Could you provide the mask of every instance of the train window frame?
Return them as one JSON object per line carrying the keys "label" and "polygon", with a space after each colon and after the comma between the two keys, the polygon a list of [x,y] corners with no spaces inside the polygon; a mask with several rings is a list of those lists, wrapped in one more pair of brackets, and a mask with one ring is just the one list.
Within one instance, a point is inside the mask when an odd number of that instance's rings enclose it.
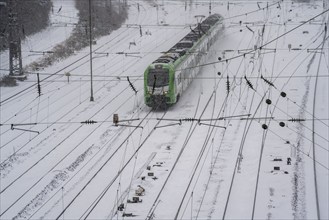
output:
{"label": "train window frame", "polygon": [[181,73],[180,73],[178,74],[177,75],[177,84],[181,84],[182,79],[181,78]]}
{"label": "train window frame", "polygon": [[[169,82],[170,80],[169,69],[165,68],[153,68],[149,70],[148,74],[147,85],[149,86],[153,86],[154,84],[154,80],[152,79],[156,78],[155,88],[166,86],[168,86],[170,82]],[[161,81],[158,80],[161,79]],[[155,73],[157,74],[154,74]]]}

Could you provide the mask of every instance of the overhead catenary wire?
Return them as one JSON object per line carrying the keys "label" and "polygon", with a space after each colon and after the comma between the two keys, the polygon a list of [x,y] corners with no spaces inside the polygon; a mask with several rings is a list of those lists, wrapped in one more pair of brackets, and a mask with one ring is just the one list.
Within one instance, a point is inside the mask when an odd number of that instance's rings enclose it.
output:
{"label": "overhead catenary wire", "polygon": [[[151,130],[148,135],[147,135],[143,141],[138,147],[132,155],[122,167],[114,178],[105,188],[92,203],[88,208],[86,211],[86,212],[83,217],[85,219],[87,219],[92,212],[101,200],[103,198],[114,182],[127,166],[130,162],[135,156],[142,147],[144,144],[153,133],[155,130],[156,129],[151,129]],[[96,174],[104,167],[109,160],[107,160],[99,170]],[[64,215],[64,211],[66,210],[63,210],[57,218],[58,220],[63,213]],[[75,200],[77,196],[68,204],[71,205],[74,200]],[[148,116],[147,115],[151,113],[153,111],[149,111],[149,112],[144,119]],[[163,117],[167,114],[166,113],[165,111],[162,117]],[[155,128],[160,122],[160,121],[154,126]],[[91,180],[87,183],[89,184],[89,182],[93,179],[89,179]],[[78,195],[82,192],[81,190]],[[70,206],[68,206],[65,209],[66,209]],[[136,127],[135,129],[132,131],[135,131]],[[87,185],[85,185],[84,189]],[[128,138],[130,137],[129,135]]]}
{"label": "overhead catenary wire", "polygon": [[[191,123],[187,135],[185,139],[182,147],[171,169],[164,182],[153,203],[147,214],[147,215],[146,219],[151,220],[149,219],[153,219],[154,213],[158,205],[161,200],[159,199],[163,191],[173,172],[179,160],[179,159],[184,151],[187,143],[191,136],[191,135],[196,127],[196,125],[193,124],[195,123]],[[201,94],[198,98],[198,100],[195,112],[194,111],[194,116],[195,118],[199,107]],[[194,125],[194,129],[193,126]],[[209,101],[208,102],[209,104]]]}
{"label": "overhead catenary wire", "polygon": [[[110,52],[102,53],[105,56],[96,57],[94,58],[109,57],[109,55],[124,55],[127,57],[131,57],[140,58],[132,55],[135,54],[141,55],[144,54],[162,54],[168,52],[166,51],[158,51],[154,50],[150,51],[146,51],[138,50],[140,51],[132,52],[126,52],[122,51],[114,52]],[[206,53],[208,54],[217,52],[230,53],[234,51],[239,51],[237,52],[242,53],[246,51],[250,51],[250,52],[254,49],[252,48],[246,49],[246,48],[234,50],[233,49],[229,49],[217,50],[213,48],[210,48]],[[290,51],[292,53],[300,51],[305,49],[304,47],[295,47],[290,49],[288,48],[278,48],[274,49],[268,48],[262,48],[262,50],[266,51],[271,50],[274,52],[286,51]],[[306,53],[321,53],[315,48],[310,48],[306,49]],[[7,72],[11,71],[7,68],[3,68],[6,66],[2,66],[1,70]],[[80,51],[76,51],[75,54],[87,54],[86,52]],[[25,73],[30,74],[34,74],[35,72],[27,70]],[[189,52],[191,53],[195,53],[199,54],[200,53],[205,53],[196,51],[194,52]],[[27,53],[31,52],[32,54],[32,51],[21,51]],[[96,55],[101,53],[96,52],[92,52]],[[233,26],[229,26],[231,27],[225,27],[228,28],[233,28]],[[47,51],[43,52],[40,53],[46,53]],[[258,26],[262,26],[264,25],[260,25]],[[325,48],[323,49],[327,49],[329,48]],[[320,25],[322,24],[317,24]],[[268,26],[270,25],[265,25]]]}
{"label": "overhead catenary wire", "polygon": [[[1,193],[5,191],[6,190],[20,178],[24,175],[35,166],[42,160],[45,158],[59,146],[74,133],[78,130],[83,126],[80,121],[80,126],[74,130],[59,143],[53,148],[45,155],[39,160],[30,167],[18,177],[8,185],[4,188],[1,189]],[[1,217],[4,214],[15,204],[33,188],[38,183],[44,178],[46,174],[45,174],[26,191],[17,199],[5,210],[0,214]],[[55,166],[51,168],[51,170],[46,173],[48,173],[62,161],[63,161],[68,154],[58,162]],[[85,140],[94,132],[92,132],[83,139],[84,140]],[[95,114],[95,115],[105,107],[106,105],[104,107],[99,109]],[[76,147],[71,150],[69,154],[79,146],[78,144]],[[100,123],[94,130],[94,131],[99,127],[100,127],[102,123]],[[114,100],[110,100],[107,104],[111,103]],[[124,90],[129,89],[126,86]],[[118,107],[120,107],[126,102],[122,102],[124,103]],[[6,160],[1,163],[2,164],[7,161]],[[20,150],[23,148],[21,147],[19,150]],[[134,96],[130,96],[130,98],[132,97]],[[112,115],[108,116],[109,117]],[[23,147],[25,146],[24,144]]]}
{"label": "overhead catenary wire", "polygon": [[282,34],[256,48],[248,52],[246,52],[240,55],[237,55],[233,57],[212,62],[205,63],[200,65],[198,65],[191,67],[180,69],[182,72],[182,70],[191,69],[198,67],[201,67],[211,65],[222,62],[226,62],[230,60],[235,59],[242,57],[246,56],[245,55],[253,53],[259,50],[262,50],[262,48],[276,41],[286,35],[292,32],[301,27],[307,23],[324,14],[328,12],[329,12],[329,9],[328,9],[324,11],[311,18],[297,26]]}
{"label": "overhead catenary wire", "polygon": [[[135,78],[135,80],[136,80],[136,79]],[[80,102],[80,104],[81,104],[81,103]],[[14,140],[14,139],[13,138],[13,140]]]}
{"label": "overhead catenary wire", "polygon": [[[296,121],[296,119],[292,118],[291,121]],[[293,74],[291,76],[295,74],[293,72]],[[292,103],[297,104],[295,102]],[[262,95],[260,94],[259,94],[260,96]],[[323,123],[321,120],[320,121]],[[281,109],[280,111],[282,111]],[[326,138],[325,140],[327,140]],[[289,120],[288,119],[288,121],[289,121]],[[320,145],[320,147],[321,147],[321,146]]]}
{"label": "overhead catenary wire", "polygon": [[294,148],[299,152],[306,156],[306,157],[310,159],[320,166],[326,170],[329,170],[329,167],[325,164],[324,164],[321,162],[317,160],[316,160],[309,155],[310,154],[306,152],[301,150],[301,149],[295,146],[294,144],[290,143],[286,143],[286,139],[280,135],[276,133],[273,129],[267,128],[267,130],[282,140],[287,144]]}
{"label": "overhead catenary wire", "polygon": [[[86,58],[88,58],[90,54],[88,53],[86,53],[86,54],[79,58],[78,58],[72,62],[62,68],[58,70],[46,77],[39,81],[42,82],[50,78],[51,77],[56,75],[61,72]],[[27,87],[20,91],[2,100],[0,100],[0,105],[2,105],[8,101],[29,90],[35,86],[37,84],[32,84],[32,85]],[[113,40],[120,36],[120,34],[113,39],[111,39],[103,44],[97,48],[93,50],[93,52],[97,51],[104,47],[107,44]],[[88,60],[83,63],[85,63],[89,62]]]}
{"label": "overhead catenary wire", "polygon": [[[82,103],[81,102],[76,106],[71,109],[71,110],[66,113],[68,113],[72,111],[78,106]],[[66,116],[64,115],[60,117],[59,120],[64,117]],[[1,147],[1,148],[5,146],[6,144]],[[134,82],[136,80],[135,78]],[[41,123],[40,121],[39,123]],[[12,140],[14,140],[13,138]],[[138,78],[137,77],[137,79],[138,79]],[[124,91],[124,90],[123,89],[123,91]],[[97,91],[96,90],[96,92],[97,92]],[[54,121],[54,123],[55,123],[55,122]],[[9,143],[9,142],[8,141],[8,143]],[[24,146],[24,145],[23,144],[23,146]]]}
{"label": "overhead catenary wire", "polygon": [[[149,219],[153,218],[154,213],[156,209],[161,194],[164,189],[165,186],[170,177],[170,175],[174,170],[175,167],[179,160],[181,155],[183,152],[195,129],[197,124],[194,127],[190,135],[190,132],[192,128],[193,123],[192,123],[187,136],[184,142],[183,147],[175,161],[174,165],[170,172],[165,181],[165,183],[162,187],[150,210],[147,215],[147,219]],[[210,102],[214,95],[216,98],[216,92],[213,92],[210,96],[205,107],[204,108],[200,117],[199,117],[200,119]],[[222,76],[219,81],[216,84],[214,88],[214,91],[215,91],[219,88],[219,84],[223,78]],[[175,219],[177,219],[179,213],[180,207],[176,213]],[[226,67],[227,69],[225,70],[228,70],[228,66]],[[228,97],[229,96],[226,96],[226,100]],[[180,208],[182,204],[183,203],[181,203]]]}
{"label": "overhead catenary wire", "polygon": [[[257,196],[257,189],[259,176],[259,172],[261,164],[262,156],[260,156],[259,164],[258,168],[258,172],[256,186],[254,198],[253,209],[252,215],[252,219],[254,218],[255,208]],[[263,126],[265,135],[266,136],[267,131],[268,127],[269,126]],[[292,119],[290,120],[287,121],[302,121],[304,120],[296,119]],[[319,161],[316,161],[315,158],[312,158],[314,163],[318,162],[319,164]],[[265,141],[265,137],[263,135],[262,143],[263,142]],[[298,150],[303,153],[305,153],[302,150],[298,149],[296,150]],[[305,137],[302,136],[304,135],[299,134],[300,135],[304,138],[308,139]],[[270,114],[273,115],[274,111]],[[322,42],[325,42],[325,38],[324,36],[324,41]],[[313,143],[313,147],[315,147],[314,145],[314,141]],[[314,128],[313,130],[313,135],[314,133]],[[328,149],[323,148],[323,149],[328,150]],[[314,115],[313,116],[314,118]],[[262,145],[263,147],[263,144]]]}
{"label": "overhead catenary wire", "polygon": [[[132,75],[94,75],[92,76],[98,78],[103,78],[95,81],[124,81],[124,78],[140,78],[140,76]],[[272,79],[277,79],[298,78],[314,78],[318,76],[314,75],[306,75],[308,76],[302,75],[292,75],[294,76],[289,75],[291,76],[286,76],[266,77],[267,80]],[[197,77],[193,77],[193,79],[198,80],[208,79],[211,80],[216,79],[219,77],[209,76],[195,76]],[[63,82],[67,83],[67,82],[66,78],[62,80],[45,80],[45,82]],[[71,78],[78,77],[88,77],[87,75],[75,74],[70,76]],[[228,79],[242,79],[245,77],[232,76],[228,76]],[[87,80],[77,79],[75,80],[70,79],[70,82],[80,82],[89,81]],[[318,78],[328,78],[329,76],[324,74],[319,74]],[[255,79],[260,78],[262,77],[254,76],[248,76],[248,79]],[[51,73],[38,73],[41,75],[51,75]],[[32,80],[26,80],[21,83],[28,82],[35,82]],[[65,76],[65,74],[56,74],[59,76]],[[184,78],[189,79],[189,76]],[[112,79],[106,79],[108,78],[114,78]],[[145,80],[143,79],[137,79],[140,80]],[[37,74],[35,73],[30,73],[33,74]]]}
{"label": "overhead catenary wire", "polygon": [[[243,150],[246,139],[247,134],[249,131],[253,120],[251,120],[249,124],[246,120],[243,132],[243,136],[241,140],[239,150],[235,160],[233,173],[231,178],[230,183],[229,189],[227,194],[224,208],[222,216],[222,220],[226,218],[227,211],[229,204],[234,183],[236,174],[237,172],[240,168],[241,159],[243,152]],[[252,91],[251,103],[249,109],[247,112],[251,115],[252,106],[254,102],[255,96],[257,92],[258,82],[256,85],[256,90],[249,90]],[[262,101],[265,98],[266,92],[262,97],[253,114],[252,113],[252,118],[255,117],[261,105]],[[260,35],[260,37],[258,40],[259,43],[262,43],[264,35]],[[258,76],[259,76],[260,72],[259,70],[258,72]],[[262,60],[260,57],[261,61],[259,62],[262,62]],[[256,78],[259,79],[258,77]]]}
{"label": "overhead catenary wire", "polygon": [[[248,76],[248,79],[253,77]],[[308,118],[307,120],[309,120]],[[77,123],[79,123],[78,121]],[[234,120],[234,119],[233,118],[233,120]],[[237,120],[237,119],[236,118],[236,120]],[[319,120],[320,120],[320,119],[319,118]],[[326,119],[325,118],[325,120],[326,120]]]}
{"label": "overhead catenary wire", "polygon": [[[147,119],[151,120],[172,121],[190,122],[194,121],[199,122],[205,121],[230,120],[251,120],[270,119],[274,119],[277,121],[296,122],[313,121],[329,121],[329,118],[315,118],[317,119],[309,118],[286,118],[266,117],[249,117],[245,118],[242,116],[248,116],[251,114],[243,114],[245,115],[229,116],[210,119],[185,118],[181,119],[170,119],[150,118]],[[112,120],[96,120],[98,121],[90,120],[86,120],[82,121],[63,121],[43,122],[25,123],[21,124],[9,123],[0,124],[0,126],[14,126],[35,125],[46,125],[65,124],[84,124],[89,125],[87,124],[106,123],[110,123],[114,124]],[[136,118],[131,120],[129,119],[124,121],[140,120],[138,119],[140,118]]]}
{"label": "overhead catenary wire", "polygon": [[[282,122],[284,121],[292,123],[298,123],[303,127],[311,131],[313,131],[313,133],[327,142],[329,142],[329,140],[316,132],[309,128],[301,122],[310,121],[318,121],[322,123],[327,126],[329,126],[323,121],[329,121],[329,120],[325,118],[321,119],[315,118],[294,118],[292,117],[283,110],[280,108],[275,104],[274,107],[275,105],[273,112],[272,110],[271,116],[267,117],[260,117],[253,119],[255,118],[241,118],[238,120],[257,120],[262,119],[267,120],[265,119],[274,120]],[[273,116],[274,115],[274,111],[276,108],[277,109],[281,112],[287,115],[290,118],[284,118],[278,119]],[[303,138],[312,142],[308,137],[302,134],[298,133],[299,132],[294,130],[290,128],[289,129],[295,133],[300,135]],[[327,151],[329,151],[329,150],[318,144],[314,144],[317,146]],[[257,92],[255,93],[262,97],[262,95]],[[280,98],[280,96],[277,101],[277,103]],[[316,117],[312,115],[310,115],[313,117]]]}
{"label": "overhead catenary wire", "polygon": [[[66,66],[52,74],[44,79],[41,80],[41,82],[47,79],[52,76],[53,76],[71,66],[81,60],[89,56],[91,54],[87,54]],[[4,104],[7,101],[17,96],[30,89],[36,85],[32,85],[28,87],[7,98],[3,100],[0,100],[0,105]],[[259,9],[249,12],[239,15],[237,15],[226,19],[229,19],[237,17],[244,16],[248,14],[254,13],[269,7],[273,6],[277,4],[277,2],[274,3],[269,5],[260,9]],[[103,47],[105,45],[103,45],[93,50],[96,51]]]}
{"label": "overhead catenary wire", "polygon": [[[224,141],[225,134],[227,131],[228,130],[224,130],[222,134],[222,137],[217,151],[216,149],[216,153],[214,160],[213,157],[211,158],[213,162],[211,164],[210,170],[210,174],[207,181],[206,186],[205,188],[208,189],[209,184],[212,177],[213,172],[215,168],[215,164],[217,161],[219,157],[221,151],[220,150]],[[201,207],[205,198],[206,194],[208,191],[208,190],[204,190],[200,204],[197,212],[196,219],[198,219],[199,214],[201,210]],[[227,122],[228,124],[232,121],[230,120],[236,120],[232,118],[229,118]],[[233,112],[235,112],[236,111],[238,106],[240,103],[238,102]],[[201,169],[197,178],[198,179],[199,179],[202,171]],[[195,189],[198,180],[196,180],[193,190]],[[205,157],[203,164],[204,163],[202,166],[204,166],[206,159]],[[215,131],[215,134],[212,136],[216,137],[216,132],[218,131]],[[214,140],[215,139],[212,139],[212,145]],[[209,147],[209,149],[208,152],[210,149]]]}
{"label": "overhead catenary wire", "polygon": [[81,83],[81,80],[80,81]]}
{"label": "overhead catenary wire", "polygon": [[[65,186],[74,178],[78,175],[80,171],[81,171],[90,163],[95,159],[98,154],[102,152],[101,150],[105,148],[120,135],[122,131],[120,130],[118,130],[113,137],[112,137],[100,147],[98,151],[80,168],[69,180],[65,182],[63,186]],[[54,198],[54,196],[60,191],[57,191],[40,207],[30,216],[30,219],[45,205],[52,199]],[[115,152],[110,156],[112,157],[114,156],[116,152]],[[101,155],[100,158],[105,157],[105,155]],[[119,106],[118,108],[120,108]],[[99,161],[99,158],[98,159]]]}
{"label": "overhead catenary wire", "polygon": [[[227,117],[229,121],[232,120],[234,120],[234,118]],[[225,99],[226,101],[224,103],[228,101],[229,100]],[[220,112],[221,112],[221,111],[220,110]],[[248,115],[249,117],[249,114]],[[224,118],[225,118],[225,117],[224,116]],[[224,133],[225,133],[225,132],[224,131]],[[209,140],[209,139],[208,138],[208,140]],[[201,158],[200,157],[200,159],[201,159]],[[201,172],[201,171],[200,170],[200,172]],[[199,173],[199,175],[200,175],[200,174]],[[194,187],[195,187],[195,186],[194,185]],[[208,187],[207,186],[207,188],[208,188]],[[206,191],[205,190],[205,192],[206,192]],[[177,214],[176,215],[177,217]],[[182,217],[183,217],[183,216],[182,215]]]}
{"label": "overhead catenary wire", "polygon": [[[135,78],[134,82],[136,80]],[[21,134],[23,134],[22,132]],[[12,140],[14,140],[13,138]],[[87,61],[86,60],[86,62],[87,62]],[[81,102],[80,103],[81,105]],[[9,143],[9,142],[8,141],[8,143]]]}
{"label": "overhead catenary wire", "polygon": [[[270,107],[271,101],[268,102],[269,99],[266,100],[267,105],[266,106],[265,123],[262,125],[263,129],[261,144],[259,157],[258,162],[257,171],[256,182],[254,192],[253,203],[252,210],[251,219],[254,219],[255,215],[257,198],[258,192],[258,186],[259,184],[261,165],[262,167],[264,149],[267,135],[267,127],[271,122],[272,118],[268,116],[269,113],[272,117],[273,115],[272,113],[271,115]],[[263,77],[262,73],[261,75],[261,79],[266,82],[265,83],[269,85],[268,90],[267,88],[268,93],[268,97],[270,98],[271,94],[271,87],[272,87],[276,88],[273,83]],[[276,52],[272,63],[272,67],[271,76],[273,76],[274,71],[274,67],[276,56]],[[275,47],[277,47],[278,40],[276,43]]]}
{"label": "overhead catenary wire", "polygon": [[[210,139],[215,127],[221,127],[216,125],[215,125],[217,121],[215,121],[213,126],[211,127],[209,126],[203,145],[204,146],[202,146],[197,159],[193,167],[192,174],[190,175],[190,179],[188,184],[186,187],[184,194],[182,198],[179,206],[176,212],[175,219],[178,219],[183,203],[194,178],[194,176],[200,163],[207,146],[208,146],[208,142]],[[225,110],[225,104],[227,101],[227,97],[223,103],[223,104],[218,112],[218,118],[223,111],[224,108]],[[214,115],[215,111],[216,98],[214,98],[214,102],[212,112],[212,116]],[[181,220],[183,217],[182,215]],[[193,189],[192,192],[193,194]],[[191,204],[192,206],[192,201]]]}

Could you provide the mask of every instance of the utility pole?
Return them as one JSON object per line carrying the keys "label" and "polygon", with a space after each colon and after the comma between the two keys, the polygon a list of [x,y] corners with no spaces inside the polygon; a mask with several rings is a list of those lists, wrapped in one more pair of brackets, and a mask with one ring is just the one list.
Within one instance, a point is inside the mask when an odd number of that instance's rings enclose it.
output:
{"label": "utility pole", "polygon": [[90,69],[91,85],[91,92],[90,101],[94,101],[93,92],[93,78],[92,61],[92,25],[91,8],[91,0],[89,0],[89,38],[90,42],[89,40],[90,50]]}
{"label": "utility pole", "polygon": [[9,75],[14,77],[19,76],[23,76],[22,64],[21,47],[21,38],[20,34],[21,34],[20,26],[18,16],[18,7],[17,0],[12,0],[8,1],[8,8],[9,14],[8,12],[9,26],[9,40],[8,38],[9,46],[9,60],[10,70]]}

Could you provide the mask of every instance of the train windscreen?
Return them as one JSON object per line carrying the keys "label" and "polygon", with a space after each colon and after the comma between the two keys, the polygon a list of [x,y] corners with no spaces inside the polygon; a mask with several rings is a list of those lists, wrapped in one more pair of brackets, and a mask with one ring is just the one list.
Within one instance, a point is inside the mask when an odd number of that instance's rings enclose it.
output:
{"label": "train windscreen", "polygon": [[166,69],[150,69],[148,74],[148,78],[147,82],[148,86],[154,86],[155,84],[155,87],[160,87],[169,85],[169,71]]}

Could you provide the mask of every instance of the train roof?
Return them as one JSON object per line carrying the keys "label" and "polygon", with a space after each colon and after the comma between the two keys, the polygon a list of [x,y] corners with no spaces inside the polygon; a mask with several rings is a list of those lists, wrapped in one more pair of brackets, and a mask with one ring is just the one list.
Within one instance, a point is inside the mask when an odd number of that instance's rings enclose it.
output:
{"label": "train roof", "polygon": [[218,14],[215,14],[208,16],[205,20],[196,27],[193,29],[183,38],[164,54],[157,59],[151,64],[160,63],[167,63],[165,64],[173,63],[179,58],[185,54],[187,50],[193,47],[194,43],[198,41],[209,29],[219,21],[222,20],[222,16]]}
{"label": "train roof", "polygon": [[166,53],[153,62],[154,63],[171,63],[176,61],[179,57],[179,53],[174,53],[176,52],[170,53],[172,52],[166,52]]}

